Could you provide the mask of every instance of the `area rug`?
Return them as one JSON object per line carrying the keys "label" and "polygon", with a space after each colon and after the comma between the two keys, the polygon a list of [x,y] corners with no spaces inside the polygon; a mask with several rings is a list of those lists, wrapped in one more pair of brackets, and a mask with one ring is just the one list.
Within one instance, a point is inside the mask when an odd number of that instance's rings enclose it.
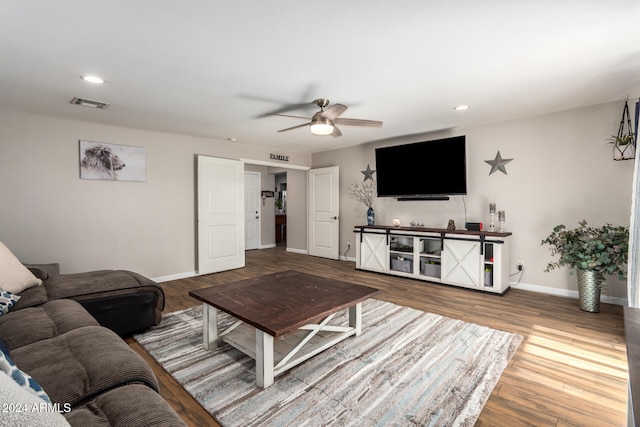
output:
{"label": "area rug", "polygon": [[[520,335],[501,331],[381,301],[370,299],[363,304],[363,334],[347,339],[276,378],[275,383],[264,390],[255,386],[255,361],[227,344],[222,344],[214,351],[205,351],[202,346],[202,306],[166,314],[159,325],[135,338],[222,426],[400,426],[404,425],[435,426],[473,426],[504,369],[523,339]],[[232,323],[231,317],[219,311],[219,327],[223,328]],[[346,319],[346,311],[341,319],[334,319],[337,323]]]}

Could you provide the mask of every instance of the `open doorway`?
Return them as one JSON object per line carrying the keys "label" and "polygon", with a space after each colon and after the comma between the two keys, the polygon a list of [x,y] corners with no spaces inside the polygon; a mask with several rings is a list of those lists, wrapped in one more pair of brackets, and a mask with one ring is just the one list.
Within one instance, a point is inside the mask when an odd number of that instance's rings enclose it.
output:
{"label": "open doorway", "polygon": [[276,208],[275,213],[275,238],[277,247],[287,247],[287,172],[275,173],[275,204]]}
{"label": "open doorway", "polygon": [[[292,165],[283,166],[272,163],[248,160],[244,160],[245,172],[251,171],[261,173],[259,209],[260,213],[260,244],[258,249],[264,249],[282,246],[286,251],[300,253],[308,253],[307,246],[307,172],[310,168]],[[284,216],[277,218],[284,223],[276,225],[276,217],[280,215]]]}

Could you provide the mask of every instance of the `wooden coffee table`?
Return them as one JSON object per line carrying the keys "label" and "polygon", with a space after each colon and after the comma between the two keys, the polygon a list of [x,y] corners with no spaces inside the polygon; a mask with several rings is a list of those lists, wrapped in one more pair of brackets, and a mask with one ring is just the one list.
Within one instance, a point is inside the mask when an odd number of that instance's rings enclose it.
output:
{"label": "wooden coffee table", "polygon": [[[206,350],[216,349],[219,338],[256,360],[256,382],[259,387],[267,387],[274,383],[274,377],[347,338],[362,333],[362,302],[376,294],[379,290],[365,286],[320,277],[295,271],[286,271],[278,273],[192,291],[188,294],[203,302],[203,345]],[[223,332],[218,333],[217,316],[218,308],[239,320]],[[348,321],[344,326],[328,324],[338,312],[345,309],[349,310]]]}

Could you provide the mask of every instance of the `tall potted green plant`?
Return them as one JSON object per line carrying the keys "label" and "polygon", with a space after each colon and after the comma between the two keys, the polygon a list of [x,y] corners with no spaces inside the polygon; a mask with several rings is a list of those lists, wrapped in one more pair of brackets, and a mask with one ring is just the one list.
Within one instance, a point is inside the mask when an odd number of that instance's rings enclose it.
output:
{"label": "tall potted green plant", "polygon": [[556,226],[550,235],[545,238],[541,243],[550,245],[551,256],[560,255],[559,260],[548,263],[545,272],[564,266],[576,271],[578,279],[580,309],[590,312],[598,312],[601,292],[606,275],[614,275],[622,280],[626,279],[628,252],[629,231],[628,227],[618,226],[607,224],[601,227],[590,227],[584,219],[578,228],[568,229],[563,225]]}

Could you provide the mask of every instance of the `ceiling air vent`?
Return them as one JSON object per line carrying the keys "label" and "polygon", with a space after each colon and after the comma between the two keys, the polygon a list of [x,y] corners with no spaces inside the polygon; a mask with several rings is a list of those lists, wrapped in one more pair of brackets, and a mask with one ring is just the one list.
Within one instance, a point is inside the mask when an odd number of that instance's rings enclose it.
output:
{"label": "ceiling air vent", "polygon": [[75,97],[71,100],[71,104],[79,105],[87,107],[95,108],[100,109],[106,109],[110,104],[102,102],[85,99]]}

